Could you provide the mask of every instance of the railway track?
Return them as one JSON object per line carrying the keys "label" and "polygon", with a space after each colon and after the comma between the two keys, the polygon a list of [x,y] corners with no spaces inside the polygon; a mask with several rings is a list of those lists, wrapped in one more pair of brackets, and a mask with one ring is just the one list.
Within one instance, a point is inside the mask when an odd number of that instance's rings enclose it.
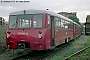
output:
{"label": "railway track", "polygon": [[47,57],[53,57],[53,54],[57,53],[59,51],[64,49],[65,47],[66,45],[66,47],[72,44],[71,43],[73,41],[68,42],[70,43],[60,45],[61,46],[57,46],[55,49],[47,51],[34,51],[28,54],[18,57],[11,59],[12,60],[47,60]]}
{"label": "railway track", "polygon": [[85,51],[86,49],[90,48],[90,46],[89,46],[87,47],[86,47],[82,49],[71,55],[65,58],[64,60],[69,60],[73,57],[78,55]]}

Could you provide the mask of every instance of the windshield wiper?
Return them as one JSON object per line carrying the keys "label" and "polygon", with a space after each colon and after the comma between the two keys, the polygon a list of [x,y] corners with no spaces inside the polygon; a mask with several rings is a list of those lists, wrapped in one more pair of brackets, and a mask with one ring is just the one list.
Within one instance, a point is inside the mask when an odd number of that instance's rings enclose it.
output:
{"label": "windshield wiper", "polygon": [[15,22],[12,26],[12,27],[15,26]]}

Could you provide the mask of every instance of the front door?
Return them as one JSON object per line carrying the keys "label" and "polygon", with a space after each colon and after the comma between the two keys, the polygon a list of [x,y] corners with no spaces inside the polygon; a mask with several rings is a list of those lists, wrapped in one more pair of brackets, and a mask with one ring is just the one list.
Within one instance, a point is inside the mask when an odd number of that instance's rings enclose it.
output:
{"label": "front door", "polygon": [[55,34],[54,23],[54,18],[55,17],[51,16],[51,27],[52,39],[52,46],[54,46]]}
{"label": "front door", "polygon": [[77,37],[76,36],[76,24],[73,23],[73,38]]}

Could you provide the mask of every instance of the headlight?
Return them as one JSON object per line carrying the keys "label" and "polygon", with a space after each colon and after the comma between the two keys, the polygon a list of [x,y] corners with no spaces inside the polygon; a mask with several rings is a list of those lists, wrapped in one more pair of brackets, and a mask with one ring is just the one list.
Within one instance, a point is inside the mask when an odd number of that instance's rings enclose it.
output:
{"label": "headlight", "polygon": [[10,38],[10,33],[12,33],[7,30],[6,35],[7,38]]}
{"label": "headlight", "polygon": [[10,38],[10,34],[7,33],[7,38]]}
{"label": "headlight", "polygon": [[42,38],[42,34],[39,34],[38,37],[40,40]]}

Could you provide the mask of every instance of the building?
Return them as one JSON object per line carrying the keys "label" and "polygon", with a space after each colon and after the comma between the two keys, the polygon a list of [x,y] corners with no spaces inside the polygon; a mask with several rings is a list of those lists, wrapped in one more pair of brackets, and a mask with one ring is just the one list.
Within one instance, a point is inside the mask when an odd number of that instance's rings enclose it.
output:
{"label": "building", "polygon": [[81,23],[82,29],[82,34],[85,34],[85,23]]}
{"label": "building", "polygon": [[90,15],[87,15],[86,19],[85,28],[85,33],[86,35],[90,35]]}
{"label": "building", "polygon": [[0,17],[0,25],[4,25],[5,19],[2,17]]}
{"label": "building", "polygon": [[87,22],[90,23],[90,15],[87,15],[86,20],[86,24]]}
{"label": "building", "polygon": [[75,15],[76,17],[76,12],[70,12],[72,13],[64,12],[60,12],[57,14],[59,14],[68,18],[70,17],[68,16]]}

